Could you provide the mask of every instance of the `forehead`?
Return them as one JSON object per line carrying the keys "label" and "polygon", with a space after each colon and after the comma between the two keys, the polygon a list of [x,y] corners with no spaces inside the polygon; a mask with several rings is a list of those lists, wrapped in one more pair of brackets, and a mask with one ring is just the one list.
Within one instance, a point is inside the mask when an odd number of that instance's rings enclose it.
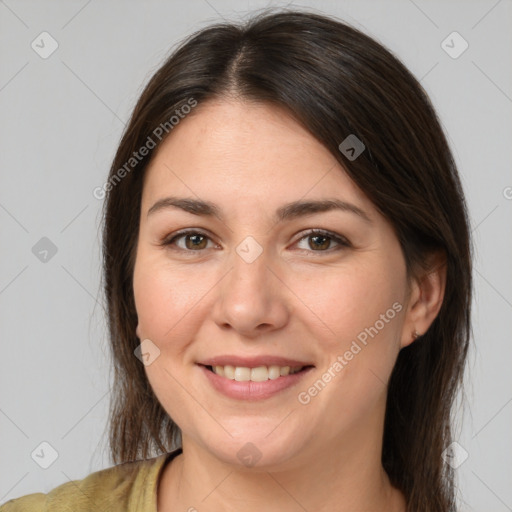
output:
{"label": "forehead", "polygon": [[144,181],[143,202],[147,209],[156,200],[166,195],[180,195],[195,196],[208,200],[233,203],[243,201],[246,206],[265,204],[274,209],[284,202],[305,198],[338,197],[354,202],[367,209],[372,209],[372,203],[348,176],[342,166],[324,146],[283,108],[269,104],[230,100],[217,100],[198,105],[193,112],[179,122],[160,146],[147,169]]}

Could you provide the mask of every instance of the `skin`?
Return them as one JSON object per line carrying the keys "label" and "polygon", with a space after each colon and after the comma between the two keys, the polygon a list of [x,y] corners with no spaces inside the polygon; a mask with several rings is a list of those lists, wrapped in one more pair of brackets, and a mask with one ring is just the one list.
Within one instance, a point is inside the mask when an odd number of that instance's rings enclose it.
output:
{"label": "skin", "polygon": [[[151,385],[162,406],[182,430],[183,453],[166,466],[158,485],[158,510],[236,511],[405,511],[405,498],[390,482],[380,463],[387,383],[400,349],[412,342],[414,329],[424,334],[440,309],[446,276],[439,269],[408,281],[402,250],[392,227],[348,176],[330,152],[280,107],[225,99],[203,103],[177,125],[160,147],[145,175],[133,282],[140,340],[150,339],[161,353],[145,370]],[[196,362],[222,354],[283,356],[310,362],[314,367],[298,384],[262,401],[244,401],[226,397],[214,390]],[[350,347],[364,329],[372,326],[397,302],[403,308],[305,405],[299,402],[298,394],[308,390]],[[365,211],[372,223],[350,212],[332,210],[276,223],[271,215],[286,202],[338,197]],[[148,214],[155,201],[171,195],[212,201],[222,210],[222,221],[171,208]],[[251,235],[264,251],[250,264],[236,253],[237,245]],[[185,236],[166,247],[160,243],[184,228],[198,229],[208,237],[195,247]],[[250,441],[262,456],[256,465],[247,468],[236,455]],[[307,237],[309,229],[325,229],[348,239],[350,246],[339,245],[335,240]]]}

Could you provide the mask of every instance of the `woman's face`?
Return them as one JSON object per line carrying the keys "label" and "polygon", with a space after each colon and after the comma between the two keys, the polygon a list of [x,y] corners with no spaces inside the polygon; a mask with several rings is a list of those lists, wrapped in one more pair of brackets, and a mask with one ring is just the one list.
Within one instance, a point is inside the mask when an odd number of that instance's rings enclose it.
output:
{"label": "woman's face", "polygon": [[[405,330],[407,286],[405,260],[393,229],[355,185],[329,151],[279,107],[233,101],[205,102],[175,127],[148,167],[143,190],[139,236],[134,274],[134,291],[138,320],[137,335],[142,343],[148,379],[163,407],[182,430],[183,440],[227,463],[281,467],[324,453],[348,454],[381,441],[386,394],[386,386],[400,348],[410,340],[410,332]],[[313,205],[324,200],[340,207],[324,208]]]}

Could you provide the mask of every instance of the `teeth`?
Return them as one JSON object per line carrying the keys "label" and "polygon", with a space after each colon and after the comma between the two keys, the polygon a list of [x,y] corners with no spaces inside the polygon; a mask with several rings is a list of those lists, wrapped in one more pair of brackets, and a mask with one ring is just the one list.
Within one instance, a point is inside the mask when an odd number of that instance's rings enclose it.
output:
{"label": "teeth", "polygon": [[[229,365],[225,365],[227,366],[224,366],[224,376],[230,380],[234,380],[235,376],[235,367]],[[222,367],[220,366],[216,366],[214,372],[221,374],[216,370],[222,371]]]}
{"label": "teeth", "polygon": [[[250,371],[250,379],[251,381],[258,382],[265,381],[269,379],[269,371],[267,367],[265,366],[259,366],[261,367],[252,368]],[[245,380],[249,380],[249,379],[245,379]]]}
{"label": "teeth", "polygon": [[268,375],[269,379],[273,380],[279,377],[280,377],[280,367],[278,366],[270,366],[268,369]]}
{"label": "teeth", "polygon": [[251,369],[246,367],[235,367],[234,376],[234,380],[239,381],[247,381],[251,380]]}
{"label": "teeth", "polygon": [[260,382],[277,379],[281,376],[285,376],[296,373],[302,370],[304,367],[291,367],[287,366],[281,367],[276,365],[268,366],[261,366],[253,368],[243,367],[237,367],[230,365],[224,366],[213,366],[212,369],[217,375],[225,377],[231,380]]}

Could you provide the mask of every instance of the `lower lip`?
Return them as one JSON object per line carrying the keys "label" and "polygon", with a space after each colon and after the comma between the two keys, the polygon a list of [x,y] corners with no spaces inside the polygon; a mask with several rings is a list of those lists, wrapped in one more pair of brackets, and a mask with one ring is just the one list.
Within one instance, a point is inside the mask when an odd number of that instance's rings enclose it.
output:
{"label": "lower lip", "polygon": [[272,397],[280,392],[297,384],[313,367],[309,367],[299,372],[285,376],[281,376],[276,379],[259,382],[247,381],[238,381],[229,379],[216,374],[203,365],[198,365],[203,373],[216,390],[228,397],[241,400],[260,400]]}

